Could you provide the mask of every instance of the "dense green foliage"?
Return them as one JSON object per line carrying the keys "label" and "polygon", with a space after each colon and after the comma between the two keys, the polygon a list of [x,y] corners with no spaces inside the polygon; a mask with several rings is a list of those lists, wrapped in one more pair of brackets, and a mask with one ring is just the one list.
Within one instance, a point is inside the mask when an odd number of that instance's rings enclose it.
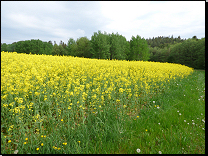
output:
{"label": "dense green foliage", "polygon": [[145,60],[145,61],[149,59],[149,50],[147,42],[146,43],[145,39],[141,39],[141,37],[137,35],[136,37],[132,36],[132,38],[130,42],[130,46],[131,52],[129,56],[130,60]]}
{"label": "dense green foliage", "polygon": [[111,61],[113,59],[123,60],[127,59],[127,57],[130,51],[129,43],[127,42],[125,37],[121,35],[120,36],[117,32],[116,34],[112,33],[113,34],[109,35],[110,47],[110,57]]}
{"label": "dense green foliage", "polygon": [[[39,40],[32,40],[20,41],[12,43],[7,45],[6,43],[1,44],[1,51],[8,51],[12,52],[16,51],[18,53],[24,53],[28,54],[29,53],[36,54],[59,55],[67,55],[81,57],[90,58],[107,59],[114,60],[112,59],[123,60],[143,60],[147,62],[149,54],[149,49],[147,44],[144,38],[142,40],[140,36],[134,37],[133,36],[131,42],[127,41],[125,37],[116,33],[108,34],[105,32],[97,31],[92,35],[90,40],[86,37],[82,37],[77,39],[76,41],[72,38],[69,39],[67,45],[61,41],[58,46],[55,41],[53,46],[51,41],[47,42],[43,42]],[[140,54],[139,58],[134,56]]]}
{"label": "dense green foliage", "polygon": [[178,38],[173,38],[173,34],[171,37],[166,37],[160,36],[147,39],[146,40],[148,44],[149,45],[151,45],[149,46],[153,48],[156,47],[161,48],[168,47],[168,46],[176,43],[180,43],[184,41],[184,40],[179,37],[181,36],[176,37]]}
{"label": "dense green foliage", "polygon": [[99,30],[97,34],[96,31],[93,36],[91,38],[91,44],[92,48],[91,53],[92,53],[94,58],[103,59],[109,59],[110,55],[109,48],[110,50],[109,37],[106,32],[103,35]]}
{"label": "dense green foliage", "polygon": [[205,69],[205,38],[199,39],[198,39],[194,36],[193,38],[185,40],[181,40],[179,43],[179,40],[173,44],[166,44],[168,45],[163,48],[155,47],[150,47],[149,53],[150,51],[150,57],[149,61],[162,62],[176,63],[181,64],[197,69]]}
{"label": "dense green foliage", "polygon": [[123,60],[138,60],[160,62],[165,62],[182,64],[196,69],[205,69],[205,38],[199,39],[195,36],[189,39],[181,39],[179,35],[177,38],[160,36],[147,39],[141,38],[138,34],[136,37],[132,36],[131,40],[127,41],[125,37],[116,33],[108,34],[105,32],[97,31],[92,35],[90,40],[86,37],[82,37],[77,39],[76,41],[71,37],[66,45],[62,40],[58,46],[54,41],[54,46],[51,41],[47,42],[43,42],[40,40],[31,40],[21,41],[15,42],[11,44],[1,43],[1,51],[7,51],[21,53],[25,53],[55,55],[67,55],[81,57],[90,58],[107,59],[114,60],[112,59]]}
{"label": "dense green foliage", "polygon": [[44,42],[38,39],[39,40],[32,40],[34,39],[30,40],[22,41],[15,42],[11,44],[6,45],[5,43],[1,45],[1,51],[8,51],[13,52],[15,51],[19,53],[23,53],[30,54],[28,53],[35,54],[46,54],[51,55],[51,54],[53,47],[52,43],[50,42]]}

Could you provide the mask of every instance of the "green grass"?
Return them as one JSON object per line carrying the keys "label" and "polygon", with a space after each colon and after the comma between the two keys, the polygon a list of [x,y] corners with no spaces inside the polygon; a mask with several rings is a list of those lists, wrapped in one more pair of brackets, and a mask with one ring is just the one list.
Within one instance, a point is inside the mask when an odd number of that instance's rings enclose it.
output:
{"label": "green grass", "polygon": [[[34,102],[33,112],[39,112],[44,122],[31,122],[33,117],[23,118],[23,120],[18,120],[18,116],[14,117],[10,115],[5,116],[6,112],[1,112],[1,143],[1,153],[4,154],[14,153],[15,150],[18,150],[18,154],[36,153],[47,154],[73,154],[77,153],[94,154],[136,154],[138,149],[140,149],[140,154],[158,154],[160,150],[162,154],[205,154],[205,72],[195,70],[192,74],[183,79],[172,80],[163,88],[161,88],[146,97],[142,97],[142,93],[140,99],[129,99],[123,98],[120,102],[116,102],[112,94],[112,100],[105,100],[105,106],[92,106],[86,110],[77,108],[75,104],[71,106],[71,114],[68,109],[64,104],[64,100],[59,102],[59,105],[55,104],[52,99],[46,102],[40,99]],[[6,121],[12,122],[8,125],[14,125],[13,131],[7,132],[8,124]],[[122,103],[123,102],[128,106],[124,109]],[[62,110],[61,114],[58,109]],[[76,103],[76,99],[72,99]],[[64,145],[65,141],[68,145]],[[9,139],[12,142],[8,143]],[[31,112],[25,112],[27,114]]]}
{"label": "green grass", "polygon": [[[136,153],[136,149],[138,148],[142,151],[139,153],[147,154],[152,153],[156,154],[160,151],[164,154],[185,154],[205,153],[205,124],[203,120],[205,121],[205,71],[196,71],[191,75],[184,79],[169,84],[167,88],[160,94],[152,98],[150,102],[150,108],[141,110],[140,114],[141,118],[137,121],[133,122],[128,122],[126,126],[128,130],[126,131],[132,132],[132,137],[130,137],[130,133],[127,134],[128,137],[121,144],[120,148],[115,153]],[[155,105],[159,105],[159,109],[153,106]],[[151,103],[155,100],[155,104]],[[146,133],[145,129],[149,130]]]}

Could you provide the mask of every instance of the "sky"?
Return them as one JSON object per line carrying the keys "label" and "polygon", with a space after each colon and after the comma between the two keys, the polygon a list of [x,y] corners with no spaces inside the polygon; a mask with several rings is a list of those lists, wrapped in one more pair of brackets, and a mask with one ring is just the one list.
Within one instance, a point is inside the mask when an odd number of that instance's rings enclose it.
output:
{"label": "sky", "polygon": [[138,34],[142,38],[151,38],[160,36],[169,37],[177,37],[179,36],[184,39],[191,38],[196,35],[198,39],[205,37],[205,1],[1,1],[1,43],[11,44],[11,43],[25,40],[38,39],[46,42],[51,41],[59,44],[61,40],[67,44],[69,39],[72,38],[76,41],[79,37],[86,37],[90,40],[92,35],[99,30],[103,33],[106,32],[107,34],[116,33],[125,37],[129,42],[133,35],[135,38]]}

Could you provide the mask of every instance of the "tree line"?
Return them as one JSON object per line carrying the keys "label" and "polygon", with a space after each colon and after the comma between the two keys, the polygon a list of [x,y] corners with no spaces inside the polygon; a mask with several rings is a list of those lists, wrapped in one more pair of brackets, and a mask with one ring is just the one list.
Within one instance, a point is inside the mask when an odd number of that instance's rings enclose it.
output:
{"label": "tree line", "polygon": [[177,63],[181,64],[198,69],[205,69],[205,38],[199,39],[195,36],[190,39],[184,40],[179,37],[173,39],[173,35],[170,37],[166,37],[160,36],[147,39],[141,38],[138,34],[136,37],[132,36],[131,40],[127,41],[125,37],[116,33],[108,34],[105,32],[97,31],[92,35],[90,40],[86,37],[81,37],[76,40],[76,42],[73,38],[69,38],[67,45],[63,42],[61,40],[58,46],[55,41],[53,46],[52,41],[44,42],[40,40],[31,40],[21,41],[15,42],[11,44],[1,43],[1,51],[7,51],[12,52],[16,51],[17,53],[36,54],[75,56],[88,58],[107,59],[111,60],[115,59],[120,60],[130,60],[128,61],[137,60],[161,62]]}
{"label": "tree line", "polygon": [[[148,61],[161,62],[176,63],[184,65],[191,67],[195,69],[205,69],[205,38],[197,39],[196,35],[191,38],[183,40],[179,37],[175,40],[170,40],[170,42],[167,42],[164,47],[158,46],[151,47],[150,43],[149,45],[149,49],[150,57]],[[160,43],[157,45],[161,45]]]}

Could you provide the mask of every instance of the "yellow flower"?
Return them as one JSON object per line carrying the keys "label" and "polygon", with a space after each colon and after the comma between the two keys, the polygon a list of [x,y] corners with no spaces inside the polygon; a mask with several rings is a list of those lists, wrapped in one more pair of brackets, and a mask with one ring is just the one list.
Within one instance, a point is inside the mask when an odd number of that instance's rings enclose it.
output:
{"label": "yellow flower", "polygon": [[119,90],[120,93],[123,93],[123,90],[125,89],[121,88]]}
{"label": "yellow flower", "polygon": [[11,140],[9,140],[8,143],[11,143]]}
{"label": "yellow flower", "polygon": [[67,143],[63,143],[63,145],[67,145]]}
{"label": "yellow flower", "polygon": [[23,143],[26,144],[26,142]]}
{"label": "yellow flower", "polygon": [[92,98],[97,99],[95,98],[97,97],[95,93],[92,97]]}
{"label": "yellow flower", "polygon": [[39,150],[39,148],[36,148],[36,150]]}
{"label": "yellow flower", "polygon": [[41,147],[42,146],[45,144],[41,143]]}
{"label": "yellow flower", "polygon": [[25,138],[26,142],[28,139],[29,138]]}
{"label": "yellow flower", "polygon": [[136,117],[139,118],[139,116]]}
{"label": "yellow flower", "polygon": [[147,129],[144,131],[149,131]]}
{"label": "yellow flower", "polygon": [[81,141],[78,141],[79,144]]}
{"label": "yellow flower", "polygon": [[63,119],[60,120],[63,121]]}

